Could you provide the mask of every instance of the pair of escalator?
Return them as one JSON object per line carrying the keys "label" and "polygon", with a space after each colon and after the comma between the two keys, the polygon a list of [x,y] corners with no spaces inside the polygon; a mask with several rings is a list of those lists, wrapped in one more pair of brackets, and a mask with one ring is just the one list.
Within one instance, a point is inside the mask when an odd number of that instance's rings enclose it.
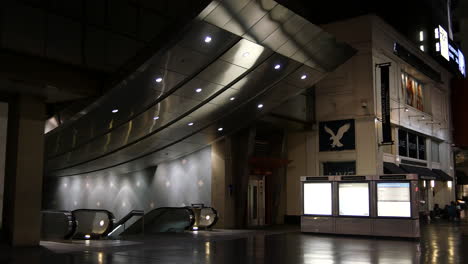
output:
{"label": "pair of escalator", "polygon": [[[117,222],[113,214],[107,210],[91,209],[80,209],[72,211],[42,211],[42,239],[92,239],[111,238],[142,234],[150,234],[164,232],[179,232],[187,230],[209,229],[215,224],[218,218],[217,212],[214,208],[197,205],[189,207],[163,207],[152,210],[146,214],[140,210],[133,210]],[[134,217],[140,217],[134,223],[128,223]]]}

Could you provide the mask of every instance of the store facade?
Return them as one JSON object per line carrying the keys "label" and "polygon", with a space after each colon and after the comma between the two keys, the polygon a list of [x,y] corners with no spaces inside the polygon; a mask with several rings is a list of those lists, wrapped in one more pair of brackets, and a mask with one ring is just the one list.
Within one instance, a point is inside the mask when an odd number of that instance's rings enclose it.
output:
{"label": "store facade", "polygon": [[418,174],[419,183],[420,213],[428,213],[437,202],[441,208],[456,198],[453,184],[454,166],[452,147],[452,129],[450,107],[450,81],[453,76],[433,59],[379,18],[373,15],[369,15],[324,25],[324,29],[359,51],[355,56],[321,81],[315,87],[315,101],[316,125],[311,131],[294,133],[288,135],[288,152],[291,163],[288,168],[287,197],[287,215],[300,215],[300,176],[351,175]]}

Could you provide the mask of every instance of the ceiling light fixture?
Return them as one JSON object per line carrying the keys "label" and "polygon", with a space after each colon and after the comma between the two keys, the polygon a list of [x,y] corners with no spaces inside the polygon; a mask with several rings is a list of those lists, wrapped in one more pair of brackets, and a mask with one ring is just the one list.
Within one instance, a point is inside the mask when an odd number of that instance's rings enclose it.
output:
{"label": "ceiling light fixture", "polygon": [[188,126],[193,126],[193,124],[195,123],[192,122],[188,123]]}
{"label": "ceiling light fixture", "polygon": [[223,131],[223,128],[221,127],[217,129],[219,130],[217,131]]}
{"label": "ceiling light fixture", "polygon": [[247,57],[251,54],[249,52],[245,52],[241,55],[244,57]]}
{"label": "ceiling light fixture", "polygon": [[159,77],[154,80],[158,83],[162,82],[163,79],[160,77]]}
{"label": "ceiling light fixture", "polygon": [[211,36],[206,36],[204,40],[205,42],[206,43],[210,43],[212,40]]}
{"label": "ceiling light fixture", "polygon": [[274,67],[275,70],[277,70],[281,68],[281,65],[280,64],[276,64]]}
{"label": "ceiling light fixture", "polygon": [[235,100],[235,97],[231,97],[230,100],[231,101]]}
{"label": "ceiling light fixture", "polygon": [[202,90],[202,88],[197,88],[195,91],[198,93],[200,93]]}
{"label": "ceiling light fixture", "polygon": [[307,78],[307,74],[306,76],[305,74],[301,76],[301,80],[303,80]]}
{"label": "ceiling light fixture", "polygon": [[117,109],[114,109],[113,108],[112,113],[116,113],[120,110]]}
{"label": "ceiling light fixture", "polygon": [[263,104],[258,104],[258,106],[256,106],[260,109],[263,108]]}
{"label": "ceiling light fixture", "polygon": [[153,116],[153,120],[158,120],[159,118],[159,116],[155,116],[154,118]]}

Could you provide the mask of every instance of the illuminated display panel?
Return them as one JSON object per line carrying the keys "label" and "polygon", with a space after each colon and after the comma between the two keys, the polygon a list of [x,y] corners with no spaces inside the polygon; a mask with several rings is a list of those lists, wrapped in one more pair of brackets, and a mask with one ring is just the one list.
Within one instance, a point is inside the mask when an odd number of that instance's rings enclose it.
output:
{"label": "illuminated display panel", "polygon": [[439,32],[440,46],[440,50],[442,57],[444,57],[448,62],[450,59],[449,54],[449,50],[448,35],[445,29],[443,28],[439,25]]}
{"label": "illuminated display panel", "polygon": [[369,216],[369,183],[339,183],[339,215],[346,216]]}
{"label": "illuminated display panel", "polygon": [[410,187],[410,183],[406,182],[389,182],[385,183],[377,183],[377,204],[378,216],[383,217],[411,217],[411,208]]}
{"label": "illuminated display panel", "polygon": [[304,183],[303,186],[304,201],[303,199],[304,213],[306,215],[332,215],[332,183]]}

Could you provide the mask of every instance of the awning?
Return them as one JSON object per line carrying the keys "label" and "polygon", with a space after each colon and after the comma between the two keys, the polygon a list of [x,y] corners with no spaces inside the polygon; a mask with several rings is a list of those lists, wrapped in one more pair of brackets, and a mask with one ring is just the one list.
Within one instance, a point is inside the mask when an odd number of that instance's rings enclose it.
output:
{"label": "awning", "polygon": [[419,179],[424,180],[441,180],[438,174],[434,173],[433,171],[429,169],[424,167],[420,167],[402,164],[400,164],[400,167],[408,173],[411,173],[418,174]]}
{"label": "awning", "polygon": [[383,163],[384,167],[384,174],[407,174],[407,172],[402,169],[395,164],[390,162],[385,162]]}
{"label": "awning", "polygon": [[453,181],[453,178],[449,175],[443,171],[439,169],[433,169],[431,170],[440,176],[441,180],[446,181]]}

